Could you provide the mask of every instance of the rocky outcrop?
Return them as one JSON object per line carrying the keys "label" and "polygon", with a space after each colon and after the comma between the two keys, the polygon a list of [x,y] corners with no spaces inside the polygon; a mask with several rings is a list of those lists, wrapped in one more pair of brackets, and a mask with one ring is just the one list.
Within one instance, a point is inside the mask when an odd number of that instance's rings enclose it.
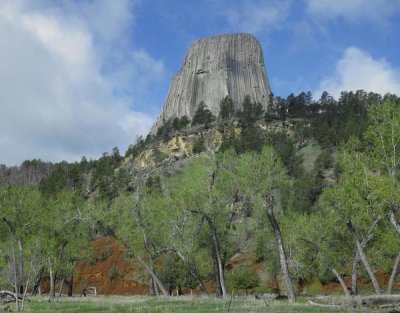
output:
{"label": "rocky outcrop", "polygon": [[240,108],[245,95],[250,95],[253,101],[260,102],[266,108],[268,104],[269,96],[271,92],[265,70],[261,46],[255,37],[249,34],[228,34],[201,39],[192,44],[186,55],[181,69],[174,77],[161,113],[151,131],[153,135],[161,125],[170,118],[186,116],[192,118],[200,102],[204,102],[214,115],[218,115],[220,102],[227,94],[233,99],[236,109]]}
{"label": "rocky outcrop", "polygon": [[[136,174],[156,168],[163,167],[164,170],[174,166],[177,161],[182,161],[195,155],[193,149],[196,143],[201,139],[204,147],[204,151],[214,152],[218,151],[224,139],[224,135],[229,135],[233,131],[236,137],[240,137],[243,131],[243,127],[239,125],[238,121],[231,121],[223,125],[214,125],[215,127],[208,129],[201,129],[191,128],[183,132],[177,132],[169,139],[165,141],[157,141],[145,149],[135,158],[129,157],[124,160],[123,167],[129,171]],[[296,121],[290,121],[286,120],[284,121],[258,122],[255,126],[261,130],[266,135],[270,133],[282,132],[286,133],[290,136],[295,136]],[[299,148],[307,144],[307,141],[300,143]],[[309,123],[303,127],[311,127]]]}

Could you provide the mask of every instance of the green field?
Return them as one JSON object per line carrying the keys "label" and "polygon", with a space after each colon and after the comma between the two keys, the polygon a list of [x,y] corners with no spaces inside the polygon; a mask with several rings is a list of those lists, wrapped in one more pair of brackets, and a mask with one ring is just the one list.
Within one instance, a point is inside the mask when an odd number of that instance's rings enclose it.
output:
{"label": "green field", "polygon": [[[102,296],[95,298],[83,298],[79,297],[69,298],[63,298],[58,302],[53,302],[49,303],[46,298],[34,298],[30,302],[26,303],[24,312],[66,312],[70,313],[87,312],[105,312],[109,313],[114,312],[166,312],[186,312],[190,313],[215,312],[227,312],[231,301],[212,298],[190,297],[169,298],[141,297],[128,296],[126,297],[118,296]],[[288,313],[317,312],[321,313],[328,312],[386,312],[389,310],[365,309],[358,309],[315,307],[306,303],[306,299],[300,299],[305,303],[291,305],[283,301],[270,300],[266,301],[260,300],[244,300],[234,299],[231,303],[229,312],[249,312]],[[13,304],[8,304],[14,313],[15,311]],[[1,310],[7,305],[3,304]]]}

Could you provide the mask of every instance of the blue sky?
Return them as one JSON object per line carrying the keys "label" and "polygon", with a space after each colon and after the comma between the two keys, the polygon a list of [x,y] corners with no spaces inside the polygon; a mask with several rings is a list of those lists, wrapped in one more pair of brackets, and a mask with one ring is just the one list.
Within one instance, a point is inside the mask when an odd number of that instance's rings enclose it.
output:
{"label": "blue sky", "polygon": [[185,52],[194,40],[211,35],[236,32],[250,32],[258,38],[262,46],[271,88],[275,94],[285,97],[292,92],[311,91],[317,99],[323,89],[336,96],[343,90],[363,89],[383,93],[390,92],[400,94],[400,0],[176,0],[172,1],[160,0],[57,0],[1,0],[0,8],[0,163],[15,165],[26,159],[39,158],[47,161],[78,160],[83,156],[95,158],[117,145],[123,153],[139,134],[146,135],[162,106],[172,77],[180,68]]}

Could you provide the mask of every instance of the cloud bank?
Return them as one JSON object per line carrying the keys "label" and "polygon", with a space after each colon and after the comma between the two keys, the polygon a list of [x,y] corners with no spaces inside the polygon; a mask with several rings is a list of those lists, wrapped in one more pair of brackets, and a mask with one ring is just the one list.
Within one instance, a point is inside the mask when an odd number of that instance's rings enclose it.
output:
{"label": "cloud bank", "polygon": [[340,91],[354,91],[360,89],[370,92],[370,91],[382,94],[389,93],[400,95],[400,70],[391,66],[388,62],[383,59],[374,59],[366,52],[356,47],[348,47],[344,52],[343,56],[336,63],[334,72],[330,75],[323,78],[319,85],[315,95],[319,97],[324,90],[328,91],[332,95],[337,99],[340,95]]}
{"label": "cloud bank", "polygon": [[362,22],[360,23],[371,22],[384,23],[386,18],[395,14],[395,13],[400,11],[400,0],[322,0],[306,0],[307,9],[308,13],[317,18],[323,20],[328,20],[335,19],[339,17],[342,17],[347,20],[353,22]]}
{"label": "cloud bank", "polygon": [[144,95],[151,84],[161,79],[165,72],[163,63],[153,58],[144,50],[134,46],[128,37],[135,21],[134,11],[137,2],[126,0],[101,0],[93,2],[51,1],[5,1],[0,4],[0,126],[0,163],[12,165],[21,163],[25,159],[39,158],[52,161],[69,160],[78,160],[84,155],[88,157],[97,157],[117,145],[123,152],[130,143],[134,143],[137,134],[146,134],[154,119],[147,114],[135,111],[135,103]]}

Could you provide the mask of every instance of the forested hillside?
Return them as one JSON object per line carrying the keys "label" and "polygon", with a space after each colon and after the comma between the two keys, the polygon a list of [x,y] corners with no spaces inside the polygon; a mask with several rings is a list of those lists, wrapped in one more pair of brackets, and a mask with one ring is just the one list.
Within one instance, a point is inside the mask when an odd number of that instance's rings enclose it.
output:
{"label": "forested hillside", "polygon": [[[0,167],[0,272],[0,289],[16,290],[22,294],[28,289],[38,291],[44,281],[50,284],[50,297],[54,297],[56,283],[67,285],[72,293],[77,264],[82,261],[93,264],[105,261],[109,257],[99,258],[90,248],[93,240],[105,236],[112,236],[124,249],[126,259],[138,265],[140,275],[130,279],[149,286],[149,293],[168,295],[174,290],[195,289],[203,293],[215,292],[225,298],[230,290],[262,292],[270,290],[287,295],[290,301],[295,301],[299,292],[321,291],[316,283],[339,283],[345,295],[358,294],[358,284],[362,283],[363,292],[392,293],[397,286],[397,268],[400,262],[400,174],[400,157],[397,150],[400,143],[400,98],[389,94],[384,96],[359,90],[355,92],[343,92],[337,101],[325,91],[319,100],[313,100],[310,92],[284,98],[271,96],[267,113],[258,103],[245,96],[241,111],[235,111],[231,98],[221,99],[220,116],[213,116],[206,106],[200,105],[191,121],[185,117],[165,121],[156,135],[138,139],[122,156],[117,148],[94,161],[84,158],[79,162],[50,164],[39,160],[27,161],[15,168]],[[124,276],[113,267],[107,275],[110,280]],[[180,141],[180,145],[171,146],[171,142]]]}

